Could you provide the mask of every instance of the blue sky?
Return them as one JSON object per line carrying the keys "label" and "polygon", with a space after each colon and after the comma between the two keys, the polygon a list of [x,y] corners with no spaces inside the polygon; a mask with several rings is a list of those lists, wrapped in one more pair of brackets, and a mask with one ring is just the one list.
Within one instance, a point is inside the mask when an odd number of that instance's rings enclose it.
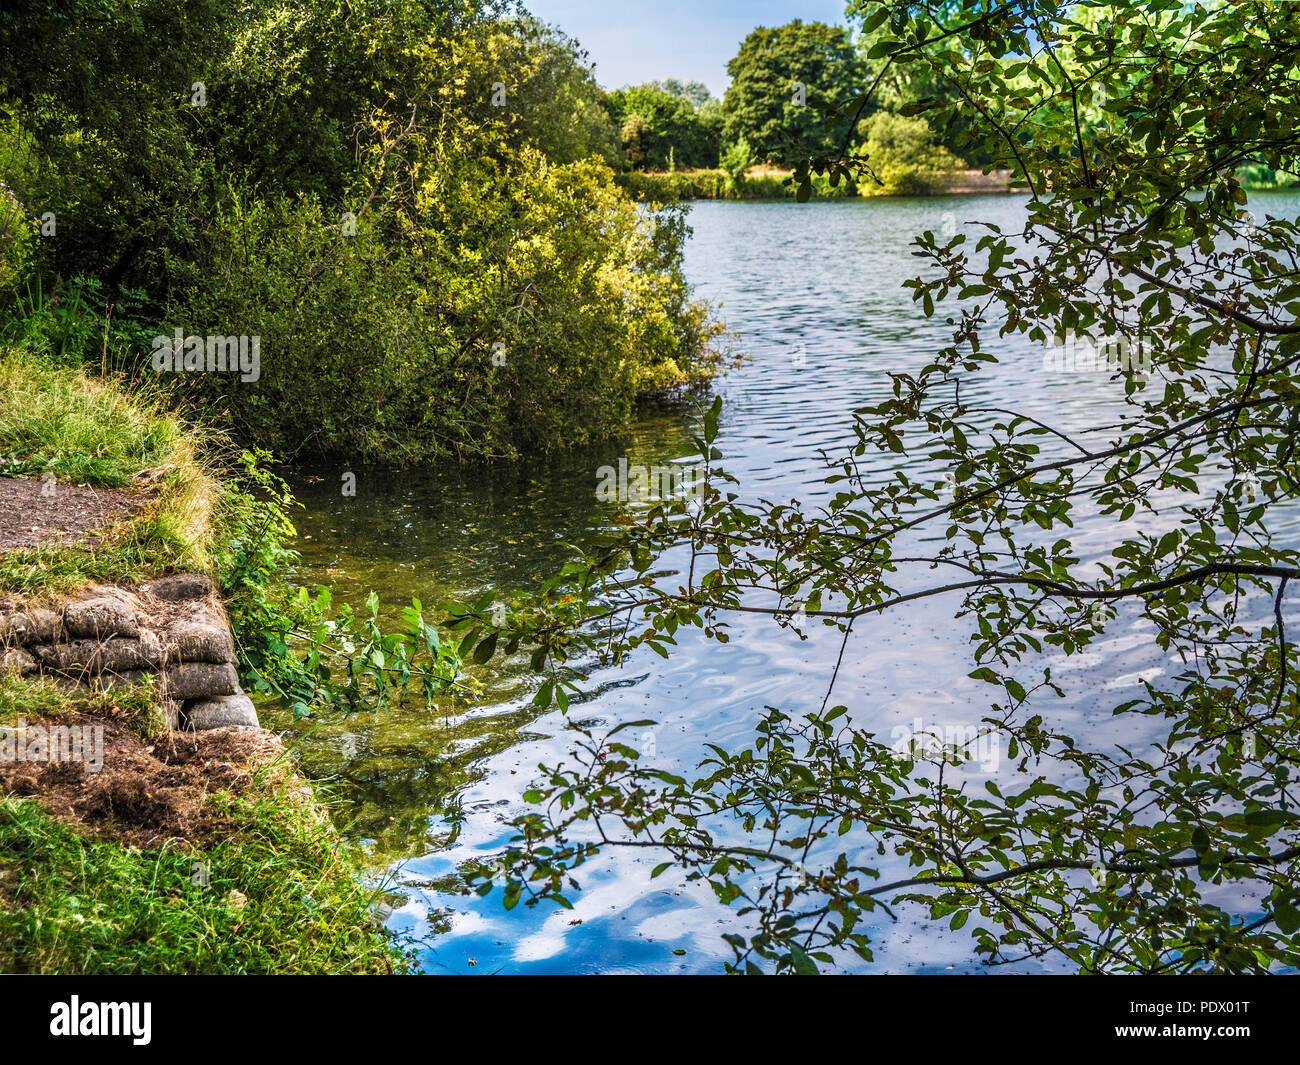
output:
{"label": "blue sky", "polygon": [[596,65],[596,79],[607,89],[663,78],[703,81],[719,97],[728,83],[725,65],[735,54],[742,39],[757,25],[776,26],[797,19],[843,25],[844,0],[524,0],[525,6],[536,16],[559,27],[579,41]]}

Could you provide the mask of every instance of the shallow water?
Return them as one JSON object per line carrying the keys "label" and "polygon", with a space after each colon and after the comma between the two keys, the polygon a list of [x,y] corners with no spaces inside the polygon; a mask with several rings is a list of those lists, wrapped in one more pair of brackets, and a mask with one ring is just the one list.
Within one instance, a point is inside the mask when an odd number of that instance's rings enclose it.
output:
{"label": "shallow water", "polygon": [[[540,714],[528,703],[537,684],[522,656],[475,672],[485,689],[477,705],[449,704],[439,713],[412,710],[329,725],[295,724],[267,708],[267,724],[298,734],[307,772],[333,781],[377,870],[389,870],[396,885],[391,926],[419,940],[421,964],[431,972],[717,972],[730,953],[719,937],[733,922],[708,889],[664,877],[648,880],[658,858],[612,853],[587,866],[573,912],[549,907],[504,911],[498,890],[485,899],[459,893],[458,864],[499,851],[539,761],[554,764],[567,751],[566,721],[557,711]],[[1015,230],[1023,218],[1022,198],[998,196],[901,200],[695,204],[686,269],[700,296],[716,303],[751,361],[724,380],[720,447],[745,496],[808,501],[828,495],[817,449],[833,450],[851,438],[851,410],[885,397],[889,371],[922,367],[948,339],[943,320],[926,321],[899,284],[920,268],[908,245],[913,234],[987,220]],[[631,464],[652,465],[689,457],[697,412],[687,403],[646,410],[624,437],[595,448],[488,471],[387,472],[373,469],[299,471],[304,583],[333,583],[344,598],[375,588],[393,613],[411,599],[472,598],[486,589],[523,590],[556,571],[576,544],[610,523],[619,507],[595,499],[596,469],[626,456]],[[647,717],[660,723],[632,741],[657,764],[687,772],[706,741],[732,748],[749,743],[755,718],[768,703],[801,713],[820,705],[839,640],[833,629],[803,641],[767,620],[741,616],[726,646],[683,632],[670,662],[645,653],[620,670],[594,673],[589,697],[569,710],[571,721],[606,726]],[[884,734],[920,719],[929,728],[978,723],[988,687],[969,678],[968,626],[955,623],[943,602],[896,613],[857,634],[835,689],[856,722]],[[1114,416],[1122,387],[1103,374],[1043,373],[1043,350],[1020,340],[999,342],[989,333],[984,343],[1003,360],[962,397],[989,406],[1011,406],[1068,430],[1084,431]],[[1080,732],[1105,720],[1108,740],[1137,740],[1140,723],[1118,725],[1108,715],[1123,689],[1164,670],[1136,620],[1119,616],[1088,654],[1052,663],[1068,694],[1053,712]],[[876,971],[974,969],[967,935],[917,922],[913,915],[874,926]],[[1083,557],[1102,551],[1113,533],[1105,522],[1082,520],[1074,540]],[[1300,195],[1253,196],[1251,208],[1295,219]],[[898,455],[866,457],[885,472],[904,460]],[[357,474],[355,499],[339,492],[344,472]],[[1000,769],[991,764],[971,767],[972,779]]]}

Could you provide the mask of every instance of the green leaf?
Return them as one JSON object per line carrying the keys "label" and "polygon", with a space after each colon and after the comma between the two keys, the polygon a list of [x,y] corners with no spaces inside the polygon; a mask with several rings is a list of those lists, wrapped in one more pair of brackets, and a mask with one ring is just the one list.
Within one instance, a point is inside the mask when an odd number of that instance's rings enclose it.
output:
{"label": "green leaf", "polygon": [[791,943],[790,948],[793,970],[796,975],[819,975],[819,971],[811,958],[797,945]]}
{"label": "green leaf", "polygon": [[498,632],[493,632],[478,644],[473,653],[473,662],[480,664],[486,663],[492,656],[495,650],[498,639]]}

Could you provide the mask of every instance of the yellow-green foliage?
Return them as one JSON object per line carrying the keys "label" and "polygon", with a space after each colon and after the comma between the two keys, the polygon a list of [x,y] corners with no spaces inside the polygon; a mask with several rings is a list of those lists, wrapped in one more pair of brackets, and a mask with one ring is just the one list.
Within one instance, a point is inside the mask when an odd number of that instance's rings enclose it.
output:
{"label": "yellow-green foliage", "polygon": [[[95,35],[28,13],[0,25],[2,43],[23,52],[33,76],[12,89],[23,135],[0,129],[0,178],[31,215],[47,206],[59,215],[59,240],[37,240],[25,274],[7,259],[11,283],[0,299],[0,338],[61,361],[147,372],[155,335],[257,337],[262,373],[256,382],[225,373],[170,374],[199,404],[198,415],[288,459],[301,450],[397,463],[447,455],[486,457],[575,444],[617,429],[642,391],[701,386],[721,363],[708,342],[718,330],[690,297],[681,275],[682,226],[639,211],[615,182],[609,163],[622,164],[601,91],[574,42],[526,17],[503,17],[496,9],[395,0],[375,6],[292,0],[266,7],[220,0],[195,6],[142,0],[109,13]],[[194,107],[178,69],[205,75],[207,99]],[[84,70],[112,70],[87,94]]]}
{"label": "yellow-green foliage", "polygon": [[709,341],[721,331],[691,297],[679,265],[685,230],[678,212],[645,213],[621,190],[610,167],[596,157],[558,163],[525,138],[506,109],[464,103],[491,99],[496,72],[489,40],[484,55],[459,42],[425,41],[414,64],[428,80],[411,91],[431,103],[426,113],[397,107],[373,113],[362,135],[362,178],[344,202],[355,205],[355,233],[341,224],[337,207],[318,195],[247,202],[230,195],[212,233],[206,273],[175,306],[162,331],[179,328],[261,337],[261,377],[254,387],[218,374],[184,381],[202,399],[229,411],[250,438],[365,459],[399,462],[439,455],[500,455],[572,445],[608,432],[626,419],[639,393],[701,385],[721,364]]}
{"label": "yellow-green foliage", "polygon": [[881,110],[864,120],[859,129],[864,141],[861,151],[878,180],[862,179],[857,186],[862,196],[897,195],[925,195],[944,191],[954,172],[964,167],[964,162],[943,147],[935,144],[933,132],[923,118],[902,116]]}

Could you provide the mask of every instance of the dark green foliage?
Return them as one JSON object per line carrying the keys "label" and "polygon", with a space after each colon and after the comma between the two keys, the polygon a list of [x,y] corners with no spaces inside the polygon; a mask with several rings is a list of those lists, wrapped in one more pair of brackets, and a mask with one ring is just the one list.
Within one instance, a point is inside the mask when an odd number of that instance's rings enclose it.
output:
{"label": "dark green foliage", "polygon": [[[662,173],[629,172],[618,180],[636,200],[655,203],[669,203],[679,200],[708,199],[790,199],[795,197],[795,187],[782,174],[763,174],[736,179],[721,168],[686,172]],[[854,195],[855,186],[847,181],[832,187],[826,178],[817,175],[813,182],[814,194],[819,197],[838,198]]]}
{"label": "dark green foliage", "polygon": [[733,80],[724,98],[724,140],[728,145],[745,137],[761,159],[788,165],[807,155],[836,150],[850,127],[844,119],[827,124],[824,107],[839,108],[852,98],[858,88],[859,64],[847,32],[842,28],[796,20],[778,28],[758,27],[747,36],[727,69]]}
{"label": "dark green foliage", "polygon": [[[261,373],[254,382],[214,373],[167,376],[199,412],[284,455],[303,451],[383,461],[510,455],[524,448],[560,448],[606,434],[623,422],[640,394],[703,385],[717,366],[706,309],[690,299],[680,268],[682,230],[639,212],[614,183],[610,163],[622,166],[615,131],[585,59],[570,39],[530,18],[500,19],[471,2],[405,0],[375,8],[323,0],[295,0],[271,10],[230,0],[188,5],[110,3],[80,6],[51,0],[0,15],[0,100],[12,118],[0,131],[0,178],[9,200],[0,237],[0,300],[15,306],[7,337],[25,347],[38,340],[60,359],[147,372],[154,335],[259,337]],[[57,236],[33,237],[46,209],[57,217]]]}
{"label": "dark green foliage", "polygon": [[[609,94],[607,105],[614,120],[624,133],[624,148],[633,164],[648,169],[668,170],[670,163],[676,168],[702,168],[716,165],[721,145],[721,116],[716,108],[697,107],[688,97],[672,93],[654,84],[617,90]],[[628,121],[633,115],[640,119],[641,128],[635,152],[629,150]]]}
{"label": "dark green foliage", "polygon": [[10,166],[1,177],[32,217],[51,210],[57,214],[58,239],[40,243],[39,271],[100,278],[106,285],[158,286],[167,282],[160,274],[165,254],[195,255],[200,231],[191,208],[208,197],[217,180],[217,163],[205,142],[206,119],[188,104],[194,82],[214,78],[214,58],[230,54],[241,9],[229,0],[204,0],[183,4],[154,0],[138,3],[49,0],[6,7],[0,14],[0,98],[27,136],[22,154],[36,153],[37,166]]}

